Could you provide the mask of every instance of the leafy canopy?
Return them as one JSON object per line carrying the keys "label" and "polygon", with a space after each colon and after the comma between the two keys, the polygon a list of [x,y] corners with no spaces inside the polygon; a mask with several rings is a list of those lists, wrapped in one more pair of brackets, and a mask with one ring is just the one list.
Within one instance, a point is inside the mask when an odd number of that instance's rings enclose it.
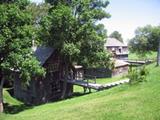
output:
{"label": "leafy canopy", "polygon": [[121,42],[123,42],[123,40],[122,35],[117,31],[113,31],[115,32],[111,33],[109,37],[114,38],[115,38]]}
{"label": "leafy canopy", "polygon": [[33,27],[33,23],[31,14],[25,10],[29,2],[26,0],[16,0],[13,2],[6,3],[4,4],[1,0],[0,9],[0,74],[5,78],[11,75],[11,71],[19,72],[21,77],[24,82],[28,83],[29,79],[30,81],[31,76],[44,74],[44,69],[43,69],[39,66],[40,64],[33,55],[33,52],[31,48],[32,46],[32,39],[36,36],[35,32],[35,28]]}
{"label": "leafy canopy", "polygon": [[97,21],[102,19],[104,18],[108,18],[111,16],[102,8],[105,8],[109,3],[108,1],[90,0],[69,0],[61,0],[57,1],[51,0],[46,0],[46,2],[52,3],[52,7],[49,11],[49,12],[48,16],[44,17],[42,21],[41,20],[42,30],[41,39],[43,39],[44,43],[59,50],[61,54],[65,59],[66,60],[70,61],[71,63],[76,62],[83,65],[87,67],[108,66],[109,64],[109,54],[106,53],[103,46],[105,42],[106,32],[103,25],[101,24],[97,24]]}
{"label": "leafy canopy", "polygon": [[143,54],[150,51],[157,51],[158,47],[158,41],[160,37],[160,26],[154,26],[148,25],[146,26],[137,28],[135,32],[135,36],[134,38],[130,40],[129,45],[130,50],[138,53]]}

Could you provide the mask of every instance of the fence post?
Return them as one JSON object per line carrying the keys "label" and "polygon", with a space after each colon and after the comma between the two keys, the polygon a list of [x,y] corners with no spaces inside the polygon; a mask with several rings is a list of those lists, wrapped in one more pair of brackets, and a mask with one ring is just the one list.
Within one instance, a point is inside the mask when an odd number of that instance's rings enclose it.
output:
{"label": "fence post", "polygon": [[95,83],[96,85],[96,76],[94,76]]}

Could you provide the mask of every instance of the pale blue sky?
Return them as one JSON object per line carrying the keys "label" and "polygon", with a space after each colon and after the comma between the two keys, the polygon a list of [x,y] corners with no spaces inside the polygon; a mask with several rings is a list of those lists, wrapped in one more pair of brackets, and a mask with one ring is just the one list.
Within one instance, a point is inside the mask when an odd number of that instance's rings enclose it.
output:
{"label": "pale blue sky", "polygon": [[46,0],[29,0],[37,3],[40,3]]}
{"label": "pale blue sky", "polygon": [[[108,34],[116,30],[120,32],[125,41],[128,39],[133,37],[135,29],[139,26],[144,26],[148,24],[155,25],[160,25],[160,0],[109,0],[110,2],[109,6],[106,9],[106,11],[110,13],[112,17],[110,19],[106,19],[102,20],[102,22],[105,26],[106,30],[107,28]],[[43,1],[44,0],[31,0],[39,3]]]}
{"label": "pale blue sky", "polygon": [[126,40],[133,37],[135,29],[139,26],[144,26],[148,24],[155,25],[160,25],[160,0],[110,0],[110,3],[106,10],[108,12],[112,15],[110,19],[106,19],[102,21],[108,31],[108,35],[109,34],[115,30],[120,31],[118,32],[122,33],[122,37]]}

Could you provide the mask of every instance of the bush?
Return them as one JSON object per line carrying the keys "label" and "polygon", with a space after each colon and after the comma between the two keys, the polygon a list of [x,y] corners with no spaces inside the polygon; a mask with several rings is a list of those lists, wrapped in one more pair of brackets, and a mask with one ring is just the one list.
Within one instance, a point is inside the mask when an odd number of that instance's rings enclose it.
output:
{"label": "bush", "polygon": [[146,81],[146,78],[149,73],[145,66],[141,66],[143,67],[135,68],[130,67],[129,71],[128,72],[128,76],[130,80],[130,84],[136,84],[137,83]]}

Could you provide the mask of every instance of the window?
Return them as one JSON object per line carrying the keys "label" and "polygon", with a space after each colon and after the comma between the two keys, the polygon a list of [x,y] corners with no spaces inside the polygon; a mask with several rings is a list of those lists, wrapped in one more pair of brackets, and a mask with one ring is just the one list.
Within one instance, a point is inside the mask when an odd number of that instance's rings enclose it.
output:
{"label": "window", "polygon": [[118,49],[119,53],[122,53],[122,47],[119,47]]}

